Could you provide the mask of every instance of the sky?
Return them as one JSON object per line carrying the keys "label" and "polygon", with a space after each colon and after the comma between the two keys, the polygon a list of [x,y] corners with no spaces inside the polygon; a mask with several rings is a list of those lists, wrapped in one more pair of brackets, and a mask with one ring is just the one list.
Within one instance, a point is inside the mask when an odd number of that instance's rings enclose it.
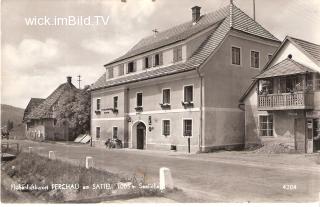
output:
{"label": "sky", "polygon": [[[203,14],[212,12],[229,4],[230,0],[126,0],[126,4],[118,0],[24,0],[1,0],[1,103],[25,108],[31,98],[46,98],[62,83],[66,82],[66,76],[72,76],[74,85],[78,86],[77,76],[81,75],[81,86],[93,84],[105,71],[103,65],[127,52],[130,48],[142,38],[146,36],[152,35],[152,30],[156,28],[160,32],[171,27],[191,20],[191,7],[197,5],[202,7],[201,12]],[[256,20],[281,41],[288,35],[306,40],[320,45],[320,0],[314,0],[256,0]],[[94,25],[27,25],[27,20],[32,18],[42,23],[40,19],[45,17],[52,19],[64,17],[90,17]],[[252,0],[234,0],[234,4],[250,16],[252,16],[253,7]],[[98,22],[94,21],[96,16],[100,16]]]}

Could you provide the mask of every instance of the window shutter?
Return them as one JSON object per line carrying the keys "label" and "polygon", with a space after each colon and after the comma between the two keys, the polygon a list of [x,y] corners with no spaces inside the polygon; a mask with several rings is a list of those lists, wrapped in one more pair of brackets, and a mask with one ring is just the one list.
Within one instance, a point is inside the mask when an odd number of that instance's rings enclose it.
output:
{"label": "window shutter", "polygon": [[161,51],[159,54],[159,65],[163,65],[163,53]]}
{"label": "window shutter", "polygon": [[135,60],[133,63],[133,71],[135,72],[136,71],[137,63]]}
{"label": "window shutter", "polygon": [[145,70],[146,68],[146,58],[143,58],[142,65],[142,70]]}
{"label": "window shutter", "polygon": [[182,47],[178,47],[177,50],[178,55],[177,53],[178,58],[177,56],[178,61],[182,60]]}
{"label": "window shutter", "polygon": [[173,51],[173,62],[177,62],[177,48],[174,48]]}

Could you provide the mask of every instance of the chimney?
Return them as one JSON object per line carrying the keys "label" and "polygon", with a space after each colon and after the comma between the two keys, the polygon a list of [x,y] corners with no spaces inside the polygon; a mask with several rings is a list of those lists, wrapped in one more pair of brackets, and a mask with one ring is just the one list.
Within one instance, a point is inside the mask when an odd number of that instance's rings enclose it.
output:
{"label": "chimney", "polygon": [[195,23],[200,19],[200,15],[201,15],[200,11],[201,7],[197,6],[195,6],[191,8],[192,10],[192,22]]}
{"label": "chimney", "polygon": [[72,77],[71,76],[67,76],[67,83],[71,84],[72,82]]}

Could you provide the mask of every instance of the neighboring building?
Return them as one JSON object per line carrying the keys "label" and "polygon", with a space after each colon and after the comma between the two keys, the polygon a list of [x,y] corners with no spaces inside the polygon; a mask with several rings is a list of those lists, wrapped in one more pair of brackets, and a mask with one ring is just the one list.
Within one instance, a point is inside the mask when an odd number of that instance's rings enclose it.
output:
{"label": "neighboring building", "polygon": [[259,144],[278,144],[288,148],[288,151],[306,152],[308,153],[315,152],[320,150],[320,45],[315,44],[291,37],[286,37],[280,47],[260,75],[258,75],[241,100],[245,105],[245,141],[246,145]]}
{"label": "neighboring building", "polygon": [[61,98],[67,96],[72,93],[77,93],[78,89],[73,85],[71,81],[71,77],[67,77],[67,82],[61,85],[50,95],[46,99],[42,99],[32,98],[31,99],[25,110],[23,120],[26,124],[26,134],[27,138],[31,139],[42,140],[68,140],[73,138],[72,131],[69,129],[67,124],[58,124],[55,118],[55,109],[58,105]]}
{"label": "neighboring building", "polygon": [[192,7],[192,21],[187,22],[143,39],[124,55],[105,65],[106,73],[91,86],[92,96],[92,109],[91,132],[98,145],[102,146],[107,138],[115,137],[121,139],[125,147],[143,149],[154,149],[188,151],[189,145],[192,152],[224,148],[242,147],[244,143],[244,112],[238,108],[239,99],[249,85],[253,77],[260,73],[263,66],[267,63],[269,55],[273,54],[280,43],[274,36],[234,5],[230,5],[215,12],[203,15],[200,14],[200,7]]}

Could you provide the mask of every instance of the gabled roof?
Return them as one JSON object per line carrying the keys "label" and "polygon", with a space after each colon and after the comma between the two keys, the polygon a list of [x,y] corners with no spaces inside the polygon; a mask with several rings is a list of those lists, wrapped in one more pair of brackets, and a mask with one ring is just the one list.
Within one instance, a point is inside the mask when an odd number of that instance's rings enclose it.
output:
{"label": "gabled roof", "polygon": [[39,119],[52,118],[52,107],[60,98],[63,95],[67,92],[71,92],[74,91],[76,92],[80,89],[78,89],[71,83],[67,83],[69,82],[61,84],[55,91],[54,91],[44,100],[43,100],[41,104],[40,104],[31,111],[26,117],[26,119]]}
{"label": "gabled roof", "polygon": [[[132,82],[183,72],[193,70],[202,65],[211,54],[215,53],[215,51],[227,35],[231,28],[249,34],[274,41],[279,41],[266,30],[238,8],[233,5],[221,9],[215,12],[202,16],[200,20],[194,25],[190,22],[180,25],[158,34],[157,37],[148,37],[142,40],[125,55],[106,65],[108,65],[127,58],[133,56],[179,41],[186,39],[199,32],[210,27],[211,28],[206,40],[205,40],[191,57],[184,62],[175,64],[168,66],[148,70],[138,73],[115,78],[116,79],[106,80],[106,74],[100,77],[90,88],[92,90],[119,85]],[[230,8],[232,8],[232,28],[230,22]],[[170,37],[164,38],[165,36],[170,34]]]}
{"label": "gabled roof", "polygon": [[[219,22],[227,18],[230,14],[230,5],[218,10],[214,12],[203,15],[200,18],[195,24],[191,21],[186,22],[161,32],[159,32],[155,35],[151,35],[144,38],[131,48],[127,53],[120,57],[106,64],[105,66],[118,62],[137,55],[156,49],[178,42],[185,40],[196,34],[209,28]],[[280,41],[260,25],[248,16],[238,8],[232,4],[233,12],[233,28],[242,31],[259,36],[276,41]]]}
{"label": "gabled roof", "polygon": [[31,98],[24,112],[23,121],[25,121],[27,116],[29,115],[31,111],[40,105],[45,99],[39,98]]}
{"label": "gabled roof", "polygon": [[307,41],[295,38],[289,36],[288,39],[289,39],[299,47],[305,52],[309,55],[309,58],[311,55],[311,59],[313,59],[319,63],[320,63],[320,45],[315,44]]}
{"label": "gabled roof", "polygon": [[289,58],[286,58],[286,59],[269,68],[270,69],[266,70],[262,73],[257,76],[256,79],[267,78],[271,77],[284,76],[298,74],[304,74],[308,72],[316,72],[316,71],[307,67],[300,63]]}
{"label": "gabled roof", "polygon": [[[278,48],[273,55],[271,59],[264,67],[261,72],[257,77],[261,74],[270,69],[272,67],[269,67],[272,62],[277,56],[278,54],[284,46],[288,41],[295,45],[297,48],[309,57],[318,65],[320,65],[319,63],[320,63],[318,59],[319,58],[318,54],[319,55],[320,46],[316,44],[292,37],[288,36],[286,36],[286,37]],[[240,99],[239,101],[242,102],[244,101],[246,97],[250,92],[256,83],[258,79],[254,79],[250,86],[248,88]]]}

